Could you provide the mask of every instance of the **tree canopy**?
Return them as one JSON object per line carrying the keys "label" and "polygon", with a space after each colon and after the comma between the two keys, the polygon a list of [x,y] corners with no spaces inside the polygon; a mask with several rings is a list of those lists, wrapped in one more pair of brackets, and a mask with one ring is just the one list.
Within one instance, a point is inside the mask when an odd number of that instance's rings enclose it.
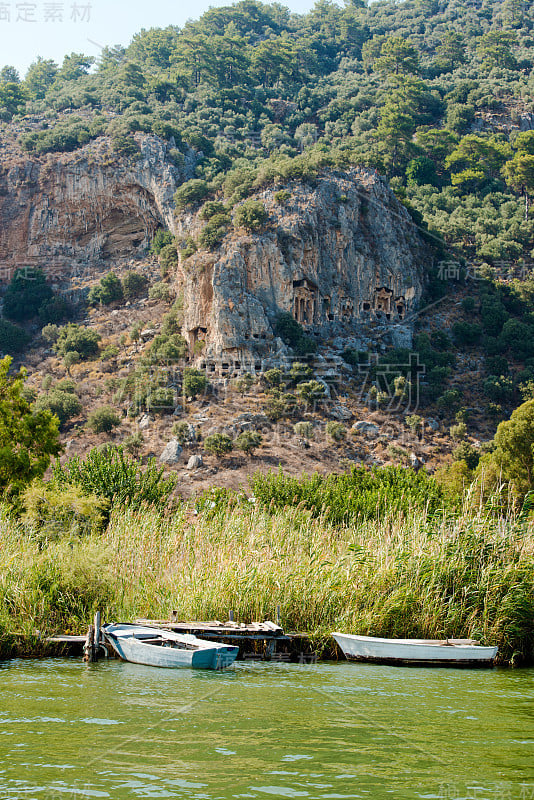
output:
{"label": "tree canopy", "polygon": [[47,409],[35,409],[24,394],[25,372],[21,371],[14,374],[10,373],[12,361],[10,357],[6,357],[0,361],[0,495],[12,497],[17,495],[36,478],[43,476],[50,463],[51,457],[58,455],[61,449],[58,432],[60,420]]}

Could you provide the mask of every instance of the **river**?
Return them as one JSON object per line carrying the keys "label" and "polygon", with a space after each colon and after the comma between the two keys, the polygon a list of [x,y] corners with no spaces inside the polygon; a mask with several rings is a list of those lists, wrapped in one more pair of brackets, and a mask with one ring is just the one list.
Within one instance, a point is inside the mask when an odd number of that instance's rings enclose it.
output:
{"label": "river", "polygon": [[12,800],[81,800],[85,798],[181,798],[209,800],[232,798],[339,798],[468,800],[534,800],[534,670],[459,670],[406,668],[326,662],[308,665],[243,661],[223,673],[149,668],[113,661],[88,666],[77,660],[0,661],[0,798]]}

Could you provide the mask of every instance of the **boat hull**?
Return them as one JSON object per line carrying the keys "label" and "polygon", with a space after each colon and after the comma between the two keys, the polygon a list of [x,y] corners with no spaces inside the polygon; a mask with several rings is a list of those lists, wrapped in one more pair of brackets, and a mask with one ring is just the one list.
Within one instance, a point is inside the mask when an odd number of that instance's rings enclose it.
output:
{"label": "boat hull", "polygon": [[455,643],[454,639],[448,643],[420,640],[396,640],[352,635],[335,632],[333,636],[348,660],[387,664],[459,667],[487,667],[492,665],[497,654],[497,647],[487,647],[466,643]]}
{"label": "boat hull", "polygon": [[[235,660],[239,651],[238,647],[201,640],[193,636],[175,634],[148,628],[137,628],[130,633],[127,626],[107,626],[103,630],[107,640],[122,660],[147,666],[170,668],[190,667],[188,668],[220,670],[230,666]],[[168,644],[147,644],[142,638],[158,633],[165,637]]]}

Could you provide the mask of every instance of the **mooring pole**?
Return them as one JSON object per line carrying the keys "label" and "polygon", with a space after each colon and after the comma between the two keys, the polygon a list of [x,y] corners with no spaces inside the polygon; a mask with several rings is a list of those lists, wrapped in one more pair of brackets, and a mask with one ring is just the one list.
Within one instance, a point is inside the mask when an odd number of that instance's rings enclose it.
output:
{"label": "mooring pole", "polygon": [[94,618],[94,637],[93,641],[94,645],[93,649],[94,651],[94,655],[93,660],[98,662],[99,655],[101,636],[101,616],[100,611],[97,611]]}
{"label": "mooring pole", "polygon": [[88,662],[92,662],[94,659],[94,629],[93,625],[90,625],[88,631],[84,647],[84,661]]}
{"label": "mooring pole", "polygon": [[277,605],[276,608],[276,621],[278,626],[280,627],[281,617],[281,609],[280,605]]}
{"label": "mooring pole", "polygon": [[229,611],[229,621],[233,622],[234,620],[234,612],[231,608]]}

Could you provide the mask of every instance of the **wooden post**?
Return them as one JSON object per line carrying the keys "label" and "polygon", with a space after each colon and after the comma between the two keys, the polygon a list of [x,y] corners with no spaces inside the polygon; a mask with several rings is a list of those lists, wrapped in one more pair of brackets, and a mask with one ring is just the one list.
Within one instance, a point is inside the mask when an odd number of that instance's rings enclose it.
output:
{"label": "wooden post", "polygon": [[277,605],[276,608],[276,622],[279,627],[280,627],[281,617],[281,609],[280,605]]}
{"label": "wooden post", "polygon": [[90,625],[88,631],[84,648],[84,661],[91,663],[94,659],[94,630],[93,625]]}
{"label": "wooden post", "polygon": [[231,608],[229,611],[229,621],[233,622],[234,620],[234,612]]}
{"label": "wooden post", "polygon": [[100,611],[97,611],[94,618],[94,632],[93,645],[94,643],[93,652],[93,661],[98,661],[99,655],[101,635],[101,616]]}

